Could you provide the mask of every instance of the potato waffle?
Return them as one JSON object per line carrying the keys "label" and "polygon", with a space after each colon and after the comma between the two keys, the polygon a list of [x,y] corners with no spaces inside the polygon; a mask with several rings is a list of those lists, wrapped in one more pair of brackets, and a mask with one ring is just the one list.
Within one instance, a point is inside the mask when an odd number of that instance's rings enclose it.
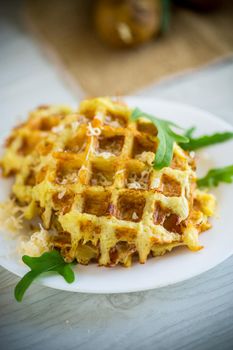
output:
{"label": "potato waffle", "polygon": [[35,217],[41,217],[44,229],[56,233],[49,235],[50,246],[58,248],[68,262],[76,259],[79,263],[87,264],[91,261],[97,261],[100,265],[111,266],[119,263],[130,267],[133,258],[138,258],[140,263],[144,263],[150,255],[161,255],[177,246],[186,245],[192,250],[199,250],[198,234],[210,227],[208,217],[213,215],[214,203],[213,195],[196,190],[195,160],[175,143],[171,166],[156,171],[152,165],[158,142],[156,127],[144,117],[135,123],[130,120],[131,111],[125,104],[105,98],[98,98],[83,101],[78,111],[74,111],[67,107],[42,106],[31,112],[27,121],[13,130],[6,143],[6,150],[1,163],[4,176],[15,175],[13,194],[17,201],[24,209],[25,220],[31,220]]}

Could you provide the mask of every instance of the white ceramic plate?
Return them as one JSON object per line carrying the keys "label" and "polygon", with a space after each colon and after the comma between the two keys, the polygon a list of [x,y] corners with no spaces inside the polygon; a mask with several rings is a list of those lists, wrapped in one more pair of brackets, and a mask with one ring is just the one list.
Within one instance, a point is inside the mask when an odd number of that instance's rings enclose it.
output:
{"label": "white ceramic plate", "polygon": [[[94,265],[86,266],[76,265],[75,270],[76,278],[74,283],[68,285],[61,276],[50,275],[39,279],[39,283],[51,287],[68,291],[94,293],[116,293],[140,291],[156,288],[180,282],[202,273],[212,268],[230,256],[233,252],[232,208],[233,186],[229,185],[221,185],[218,189],[213,191],[217,195],[218,205],[217,217],[212,220],[213,228],[200,236],[201,244],[205,247],[201,251],[193,253],[186,248],[178,248],[172,252],[162,257],[149,259],[145,265],[136,264],[129,268],[118,267],[110,268],[99,267]],[[188,106],[168,101],[137,97],[125,98],[125,100],[132,107],[137,106],[144,111],[175,122],[179,125],[184,127],[197,126],[197,135],[229,130],[233,130],[231,126],[205,111]],[[198,175],[203,176],[209,168],[223,166],[232,164],[233,142],[228,142],[207,148],[203,151],[199,152]],[[19,276],[23,276],[29,269],[20,262],[20,256],[16,253],[17,240],[10,238],[12,234],[4,232],[0,236],[0,265]],[[0,179],[0,200],[5,199],[10,191],[11,181]]]}

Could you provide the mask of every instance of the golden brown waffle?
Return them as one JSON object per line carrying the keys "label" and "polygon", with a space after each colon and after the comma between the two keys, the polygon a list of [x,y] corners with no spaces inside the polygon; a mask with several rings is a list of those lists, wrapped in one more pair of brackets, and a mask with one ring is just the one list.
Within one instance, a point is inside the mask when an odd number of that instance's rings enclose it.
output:
{"label": "golden brown waffle", "polygon": [[105,98],[98,98],[82,101],[78,112],[66,107],[58,107],[42,106],[31,113],[27,122],[13,130],[6,144],[6,151],[1,163],[4,176],[16,174],[13,193],[19,203],[25,208],[24,213],[25,219],[29,220],[37,216],[41,217],[45,229],[55,231],[56,235],[50,235],[51,244],[60,250],[68,262],[77,259],[79,263],[87,264],[92,260],[107,266],[119,263],[129,266],[133,257],[138,257],[140,262],[144,263],[150,254],[161,255],[179,245],[186,245],[194,251],[201,248],[198,242],[198,233],[210,227],[207,218],[213,214],[214,199],[211,195],[196,190],[195,161],[175,143],[172,165],[159,171],[153,169],[152,164],[157,146],[157,130],[153,124],[142,118],[136,123],[129,120],[131,110],[124,104]]}

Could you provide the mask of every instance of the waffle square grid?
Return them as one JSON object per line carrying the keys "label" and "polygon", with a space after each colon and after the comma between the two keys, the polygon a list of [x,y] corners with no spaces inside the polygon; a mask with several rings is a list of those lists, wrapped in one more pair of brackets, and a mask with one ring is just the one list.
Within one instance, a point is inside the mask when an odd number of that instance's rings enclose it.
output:
{"label": "waffle square grid", "polygon": [[153,168],[152,163],[157,146],[157,130],[153,124],[142,118],[136,123],[130,121],[130,110],[126,105],[103,98],[82,101],[78,112],[64,107],[42,106],[32,112],[28,120],[13,131],[6,143],[7,149],[2,161],[3,175],[17,174],[13,190],[14,195],[21,204],[27,206],[27,219],[39,214],[46,229],[56,229],[57,234],[51,237],[53,245],[61,251],[67,261],[77,260],[85,265],[91,261],[97,261],[101,265],[111,266],[120,263],[129,267],[136,256],[142,264],[151,255],[161,255],[179,245],[186,245],[193,250],[199,250],[198,233],[210,227],[208,217],[202,208],[200,190],[197,198],[196,189],[195,163],[188,153],[183,151],[178,145],[174,145],[174,154],[171,166],[158,171]]}

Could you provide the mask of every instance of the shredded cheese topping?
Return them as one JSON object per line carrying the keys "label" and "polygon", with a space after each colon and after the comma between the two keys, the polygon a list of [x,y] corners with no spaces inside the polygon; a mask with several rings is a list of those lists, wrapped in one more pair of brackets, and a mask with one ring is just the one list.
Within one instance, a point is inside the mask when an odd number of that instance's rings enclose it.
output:
{"label": "shredded cheese topping", "polygon": [[56,126],[52,128],[52,132],[56,133],[60,133],[65,129],[65,125],[63,124]]}
{"label": "shredded cheese topping", "polygon": [[159,187],[160,185],[160,177],[158,177],[154,178],[151,182],[151,188],[154,189]]}
{"label": "shredded cheese topping", "polygon": [[115,173],[118,174],[122,174],[126,171],[123,169],[119,170]]}
{"label": "shredded cheese topping", "polygon": [[64,189],[64,190],[58,193],[58,199],[62,199],[65,195],[66,193],[66,189]]}
{"label": "shredded cheese topping", "polygon": [[101,133],[101,129],[97,127],[93,127],[89,121],[87,129],[87,136],[99,136]]}
{"label": "shredded cheese topping", "polygon": [[148,185],[149,177],[149,171],[144,170],[141,174],[131,173],[130,177],[127,179],[127,183],[126,186],[130,189],[147,189]]}
{"label": "shredded cheese topping", "polygon": [[75,121],[71,123],[71,127],[73,132],[76,132],[80,124],[78,121]]}
{"label": "shredded cheese topping", "polygon": [[75,183],[77,181],[78,177],[77,173],[69,173],[71,174],[67,174],[62,180],[63,181],[58,181],[58,180],[57,178],[57,182],[61,184],[61,185],[65,185],[69,182],[70,183]]}
{"label": "shredded cheese topping", "polygon": [[47,230],[46,231],[40,223],[39,225],[39,230],[33,233],[28,241],[22,241],[20,245],[20,251],[23,255],[27,255],[35,257],[39,256],[46,252],[50,251],[52,247],[52,245],[50,241],[50,234]]}
{"label": "shredded cheese topping", "polygon": [[103,186],[103,187],[112,185],[112,181],[108,180],[104,175],[103,173],[99,172],[96,175],[95,173],[96,178],[93,178],[91,181],[93,186],[98,185]]}
{"label": "shredded cheese topping", "polygon": [[113,119],[109,116],[106,116],[105,120],[105,124],[111,126],[111,127],[120,128],[121,126],[121,125],[118,120],[111,120]]}
{"label": "shredded cheese topping", "polygon": [[196,158],[195,157],[195,152],[194,151],[190,151],[190,153],[189,154],[192,159]]}
{"label": "shredded cheese topping", "polygon": [[154,160],[154,154],[153,152],[149,152],[145,151],[140,154],[136,155],[135,158],[151,166],[152,166],[152,164]]}
{"label": "shredded cheese topping", "polygon": [[97,112],[95,116],[94,117],[94,118],[99,120],[102,121],[104,116],[103,113],[99,112]]}
{"label": "shredded cheese topping", "polygon": [[0,204],[0,222],[2,226],[3,227],[8,230],[12,232],[16,232],[21,230],[23,227],[24,209],[16,205],[15,201],[11,199],[10,199]]}
{"label": "shredded cheese topping", "polygon": [[107,159],[113,156],[114,156],[114,154],[110,152],[106,152],[108,151],[104,152],[99,152],[101,153],[97,152],[99,153],[96,152],[96,155],[99,157],[104,157],[102,158]]}
{"label": "shredded cheese topping", "polygon": [[133,220],[137,220],[139,218],[136,212],[133,212],[132,217]]}

